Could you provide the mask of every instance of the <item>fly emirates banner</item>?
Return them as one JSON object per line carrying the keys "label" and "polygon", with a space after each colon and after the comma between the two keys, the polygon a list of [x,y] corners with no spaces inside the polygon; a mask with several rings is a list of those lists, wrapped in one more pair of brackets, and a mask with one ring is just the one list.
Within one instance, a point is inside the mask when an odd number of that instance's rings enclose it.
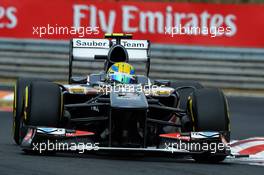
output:
{"label": "fly emirates banner", "polygon": [[154,2],[126,1],[110,1],[58,0],[47,1],[41,0],[0,0],[0,37],[17,38],[50,39],[62,39],[64,40],[76,37],[95,38],[102,38],[105,33],[132,33],[136,39],[149,39],[152,43],[171,44],[197,45],[216,46],[247,47],[264,48],[264,5],[250,4],[233,5],[229,4],[178,3]]}

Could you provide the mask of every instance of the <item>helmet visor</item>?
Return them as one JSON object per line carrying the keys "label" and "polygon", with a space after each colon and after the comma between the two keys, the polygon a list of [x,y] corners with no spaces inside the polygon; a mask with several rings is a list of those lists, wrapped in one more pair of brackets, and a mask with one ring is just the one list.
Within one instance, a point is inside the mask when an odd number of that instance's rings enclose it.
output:
{"label": "helmet visor", "polygon": [[135,81],[135,80],[134,76],[132,76],[127,74],[117,73],[113,73],[115,74],[110,74],[109,76],[110,80],[116,81],[121,83],[126,84],[134,83]]}

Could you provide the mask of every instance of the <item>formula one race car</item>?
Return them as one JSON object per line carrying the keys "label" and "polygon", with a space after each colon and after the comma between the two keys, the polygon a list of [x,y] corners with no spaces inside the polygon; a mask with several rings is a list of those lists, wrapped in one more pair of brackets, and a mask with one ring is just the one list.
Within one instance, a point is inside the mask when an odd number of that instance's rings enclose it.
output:
{"label": "formula one race car", "polygon": [[[149,76],[150,62],[150,42],[146,40],[133,40],[130,34],[106,34],[104,39],[72,39],[69,62],[69,81],[67,85],[58,84],[40,79],[26,78],[19,78],[16,83],[14,102],[14,119],[13,125],[15,142],[21,146],[25,152],[57,152],[72,151],[77,152],[124,151],[146,153],[182,154],[190,155],[197,161],[218,162],[223,160],[231,153],[228,144],[230,137],[228,107],[226,99],[222,91],[218,89],[206,88],[196,82],[184,81],[150,80]],[[99,73],[81,77],[73,77],[73,61],[104,61],[104,69]],[[132,65],[138,62],[145,63],[145,75],[135,75],[136,71]]]}

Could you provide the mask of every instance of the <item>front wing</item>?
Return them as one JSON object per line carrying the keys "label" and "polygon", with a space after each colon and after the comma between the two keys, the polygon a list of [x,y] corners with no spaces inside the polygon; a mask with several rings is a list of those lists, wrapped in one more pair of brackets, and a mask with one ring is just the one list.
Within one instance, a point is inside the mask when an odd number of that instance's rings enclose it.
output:
{"label": "front wing", "polygon": [[96,152],[119,152],[124,151],[142,153],[153,153],[176,154],[199,154],[208,153],[218,155],[230,155],[231,151],[230,147],[220,132],[199,132],[177,133],[159,134],[160,142],[159,146],[151,146],[143,148],[119,147],[114,147],[102,145],[93,141],[95,133],[86,131],[75,130],[71,130],[63,128],[37,127],[27,127],[27,133],[22,142],[21,146],[24,151],[32,151],[37,153],[58,152],[75,152],[79,153]]}

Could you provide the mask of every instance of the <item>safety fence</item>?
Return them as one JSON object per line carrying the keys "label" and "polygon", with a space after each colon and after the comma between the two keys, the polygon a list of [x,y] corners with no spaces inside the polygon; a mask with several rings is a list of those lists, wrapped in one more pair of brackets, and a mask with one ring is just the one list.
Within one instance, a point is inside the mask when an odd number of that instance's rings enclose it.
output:
{"label": "safety fence", "polygon": [[[191,46],[162,45],[154,44],[151,47],[151,62],[150,77],[156,79],[185,80],[194,80],[199,81],[206,86],[213,87],[229,88],[248,89],[264,89],[264,49],[238,48],[227,48],[213,47]],[[68,75],[69,41],[47,40],[33,40],[9,39],[0,39],[0,78],[15,78],[21,76],[44,78],[56,81],[66,81]],[[78,62],[74,65],[76,74],[87,74],[101,71],[103,66],[102,62]],[[139,65],[138,72],[142,71],[143,67]]]}

